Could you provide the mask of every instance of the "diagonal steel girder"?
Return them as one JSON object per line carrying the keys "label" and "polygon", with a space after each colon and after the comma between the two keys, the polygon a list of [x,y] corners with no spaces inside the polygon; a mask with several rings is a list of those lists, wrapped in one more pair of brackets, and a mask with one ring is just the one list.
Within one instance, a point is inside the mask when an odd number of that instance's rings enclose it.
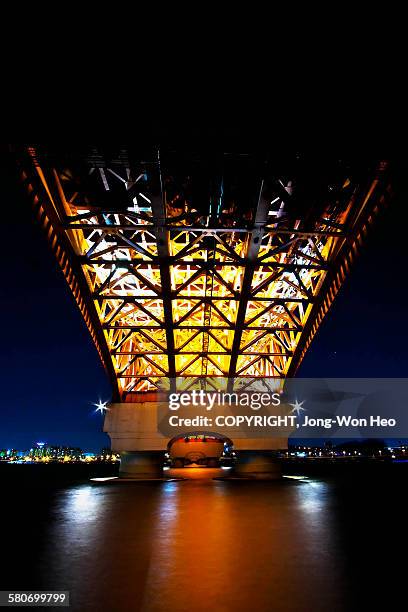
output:
{"label": "diagonal steel girder", "polygon": [[156,237],[158,258],[161,282],[163,303],[164,320],[166,336],[168,364],[168,374],[170,379],[174,379],[176,375],[175,358],[175,349],[173,332],[172,293],[170,272],[169,231],[166,227],[166,216],[161,172],[160,167],[160,154],[158,150],[157,155],[157,166],[150,171],[151,181],[151,203],[155,227],[154,233]]}
{"label": "diagonal steel girder", "polygon": [[235,332],[232,346],[229,372],[228,376],[232,379],[235,377],[240,346],[244,327],[248,301],[251,295],[252,282],[257,260],[263,237],[265,233],[265,228],[268,218],[269,200],[265,197],[266,185],[264,179],[261,183],[253,227],[248,239],[246,253],[246,263],[239,305],[235,327]]}

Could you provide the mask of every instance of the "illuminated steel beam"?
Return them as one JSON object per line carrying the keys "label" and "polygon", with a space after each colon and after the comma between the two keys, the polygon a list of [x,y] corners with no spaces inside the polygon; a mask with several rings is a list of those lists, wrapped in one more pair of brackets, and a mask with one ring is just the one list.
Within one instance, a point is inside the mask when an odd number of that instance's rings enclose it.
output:
{"label": "illuminated steel beam", "polygon": [[328,312],[333,301],[345,280],[366,236],[370,226],[379,212],[388,202],[392,196],[392,186],[387,175],[388,165],[387,161],[380,161],[376,168],[373,175],[367,183],[366,188],[353,198],[351,212],[346,221],[344,238],[339,246],[335,265],[331,265],[323,281],[316,301],[307,320],[302,334],[298,339],[293,357],[288,368],[287,376],[291,377],[295,375],[324,317]]}
{"label": "illuminated steel beam", "polygon": [[136,393],[160,390],[164,380],[175,377],[184,389],[203,384],[213,385],[212,377],[234,389],[253,380],[271,381],[294,374],[347,273],[371,221],[387,199],[389,182],[386,165],[335,161],[316,165],[294,158],[288,166],[267,162],[263,173],[265,183],[259,184],[259,162],[249,156],[232,155],[216,156],[215,163],[201,163],[198,155],[181,156],[166,151],[159,160],[155,149],[142,155],[123,148],[115,155],[96,148],[83,152],[51,152],[43,145],[18,152],[24,180],[33,197],[37,215],[46,232],[66,278],[71,287],[120,400],[130,402]]}
{"label": "illuminated steel beam", "polygon": [[[265,195],[265,181],[262,179],[260,190],[254,221],[253,228],[247,239],[247,246],[245,255],[247,261],[240,294],[239,306],[237,316],[229,370],[229,378],[235,378],[237,371],[237,362],[242,338],[242,334],[245,324],[245,318],[248,302],[251,292],[255,268],[265,229],[264,229],[268,219],[269,206],[269,202]],[[233,381],[229,386],[233,389]]]}
{"label": "illuminated steel beam", "polygon": [[56,209],[52,206],[46,205],[53,196],[49,190],[45,187],[46,181],[44,174],[40,169],[36,170],[41,179],[37,181],[37,176],[32,174],[32,169],[26,166],[21,170],[21,178],[23,183],[32,199],[34,214],[46,233],[60,267],[76,301],[90,333],[99,355],[112,384],[112,397],[114,401],[120,399],[120,394],[115,370],[109,354],[109,347],[106,342],[97,312],[92,302],[86,298],[89,289],[82,272],[79,260],[73,255],[70,243],[64,230]]}
{"label": "illuminated steel beam", "polygon": [[157,166],[156,170],[153,174],[151,194],[151,203],[153,215],[153,221],[156,227],[155,232],[161,283],[161,294],[163,301],[164,323],[166,334],[168,365],[168,375],[172,380],[176,375],[174,348],[173,323],[171,295],[171,283],[169,267],[169,231],[165,228],[166,219],[166,215],[160,166],[160,159],[158,154]]}

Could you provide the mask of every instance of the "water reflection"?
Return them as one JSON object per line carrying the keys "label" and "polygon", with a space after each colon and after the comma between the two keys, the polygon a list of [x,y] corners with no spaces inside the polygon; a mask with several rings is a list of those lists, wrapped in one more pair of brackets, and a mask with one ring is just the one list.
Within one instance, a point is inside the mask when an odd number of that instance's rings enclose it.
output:
{"label": "water reflection", "polygon": [[80,486],[73,489],[64,497],[64,504],[62,510],[73,518],[76,522],[81,522],[95,519],[99,511],[102,510],[101,505],[103,499],[93,487],[89,485],[90,486]]}
{"label": "water reflection", "polygon": [[173,483],[164,487],[159,496],[160,520],[154,523],[151,563],[143,602],[145,610],[163,610],[164,600],[172,610],[273,610],[343,610],[341,599],[342,565],[332,524],[328,519],[327,494],[323,483],[280,484],[260,483],[212,482],[198,481],[186,483]]}
{"label": "water reflection", "polygon": [[307,482],[253,483],[195,479],[187,481],[156,483],[118,483],[83,485],[60,492],[55,502],[48,536],[49,546],[42,560],[42,570],[48,577],[48,587],[71,589],[72,610],[120,611],[125,610],[162,611],[213,610],[217,612],[249,610],[265,611],[342,610],[343,564],[341,550],[336,534],[336,521],[332,514],[330,486],[325,483]]}

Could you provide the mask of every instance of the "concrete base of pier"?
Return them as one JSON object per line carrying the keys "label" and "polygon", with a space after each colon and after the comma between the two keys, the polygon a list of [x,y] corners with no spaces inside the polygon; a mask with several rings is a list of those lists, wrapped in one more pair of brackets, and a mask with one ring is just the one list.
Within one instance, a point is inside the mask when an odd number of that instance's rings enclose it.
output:
{"label": "concrete base of pier", "polygon": [[163,479],[163,453],[159,451],[122,451],[120,454],[120,464],[119,475],[121,478],[134,479]]}
{"label": "concrete base of pier", "polygon": [[270,480],[274,479],[278,479],[282,477],[282,473],[281,464],[275,453],[268,451],[241,450],[238,454],[237,462],[231,475],[234,477],[240,477],[254,479],[266,479]]}

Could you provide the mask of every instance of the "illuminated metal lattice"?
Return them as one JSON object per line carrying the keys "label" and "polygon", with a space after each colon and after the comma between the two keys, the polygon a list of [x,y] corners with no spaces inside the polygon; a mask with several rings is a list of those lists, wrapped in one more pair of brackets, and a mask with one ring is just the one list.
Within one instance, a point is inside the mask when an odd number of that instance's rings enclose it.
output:
{"label": "illuminated metal lattice", "polygon": [[[30,164],[23,162],[23,177],[33,194],[36,209],[107,368],[122,401],[136,392],[156,390],[164,377],[180,377],[192,382],[204,378],[280,378],[294,374],[319,324],[341,284],[371,219],[387,195],[386,163],[362,167],[337,161],[331,174],[313,191],[313,177],[308,176],[307,187],[296,163],[292,172],[273,172],[273,164],[261,164],[259,172],[247,178],[254,186],[254,196],[244,206],[228,187],[228,172],[208,181],[209,189],[198,195],[194,172],[184,171],[180,161],[176,172],[168,169],[156,150],[147,161],[133,160],[126,150],[108,162],[102,154],[66,157],[47,155],[42,148],[27,148]],[[237,186],[245,184],[245,176],[238,177]],[[314,172],[319,177],[319,165]]]}

